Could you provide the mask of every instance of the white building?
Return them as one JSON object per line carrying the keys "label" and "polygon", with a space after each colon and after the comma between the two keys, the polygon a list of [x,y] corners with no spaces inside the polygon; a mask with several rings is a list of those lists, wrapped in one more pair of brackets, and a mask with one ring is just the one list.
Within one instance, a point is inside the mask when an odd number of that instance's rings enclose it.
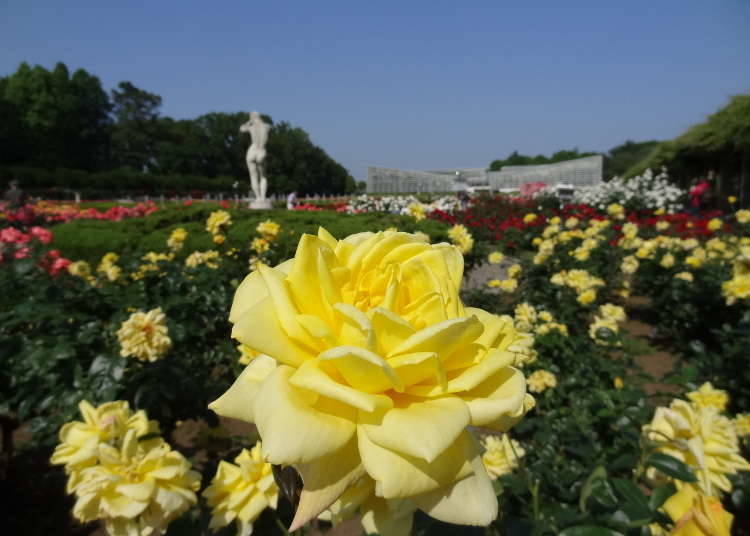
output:
{"label": "white building", "polygon": [[499,171],[491,171],[481,168],[470,168],[446,170],[420,171],[412,171],[375,167],[368,167],[367,193],[420,193],[424,192],[447,193],[466,189],[477,190],[505,191],[518,190],[524,183],[543,182],[551,186],[559,184],[568,184],[576,187],[593,185],[602,181],[603,165],[603,156],[597,155],[552,164],[521,166],[505,166]]}

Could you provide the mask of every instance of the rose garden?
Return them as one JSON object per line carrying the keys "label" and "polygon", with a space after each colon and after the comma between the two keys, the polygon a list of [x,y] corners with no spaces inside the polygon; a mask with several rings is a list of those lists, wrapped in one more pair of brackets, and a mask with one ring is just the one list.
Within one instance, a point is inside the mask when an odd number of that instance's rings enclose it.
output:
{"label": "rose garden", "polygon": [[299,204],[296,210],[251,210],[232,201],[82,204],[51,202],[4,209],[0,226],[2,308],[0,330],[3,437],[0,471],[17,492],[5,501],[18,511],[44,508],[45,516],[20,515],[10,531],[28,528],[51,534],[270,534],[653,534],[730,534],[746,534],[750,495],[750,377],[746,363],[750,332],[750,213],[726,199],[724,210],[686,211],[687,195],[664,175],[647,174],[580,190],[565,204],[544,189],[532,195],[476,194],[463,206],[452,196],[364,196]]}

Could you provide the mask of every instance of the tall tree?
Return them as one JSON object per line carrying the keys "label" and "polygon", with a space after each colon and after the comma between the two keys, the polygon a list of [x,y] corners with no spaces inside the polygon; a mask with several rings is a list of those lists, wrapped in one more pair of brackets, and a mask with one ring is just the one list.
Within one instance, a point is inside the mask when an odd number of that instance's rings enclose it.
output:
{"label": "tall tree", "polygon": [[128,167],[138,171],[148,171],[156,168],[156,148],[159,132],[159,111],[163,99],[158,95],[144,90],[137,87],[130,82],[125,81],[119,83],[117,89],[112,90],[113,114],[115,121],[112,137],[112,155],[114,165]]}
{"label": "tall tree", "polygon": [[22,63],[16,72],[8,77],[2,85],[2,99],[16,110],[13,114],[22,123],[27,146],[25,152],[28,163],[48,167],[65,167],[92,170],[101,169],[104,165],[109,144],[110,102],[98,78],[81,69],[74,72],[71,77],[65,63],[58,63],[52,71],[38,65],[32,68],[26,63]]}

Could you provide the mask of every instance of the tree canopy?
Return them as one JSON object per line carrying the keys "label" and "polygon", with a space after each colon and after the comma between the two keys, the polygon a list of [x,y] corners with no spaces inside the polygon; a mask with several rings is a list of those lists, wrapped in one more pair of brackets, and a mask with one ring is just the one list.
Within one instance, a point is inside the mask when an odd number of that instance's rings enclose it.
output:
{"label": "tree canopy", "polygon": [[[245,153],[251,141],[249,134],[239,132],[239,126],[247,120],[247,112],[210,112],[193,119],[176,119],[160,115],[162,97],[139,87],[128,81],[122,81],[108,95],[98,78],[81,69],[70,75],[65,63],[59,63],[51,70],[22,63],[16,72],[0,80],[0,164],[51,169],[64,168],[91,171],[106,171],[122,168],[149,175],[181,174],[209,177],[232,177],[243,183],[248,181]],[[311,140],[307,132],[286,122],[275,124],[269,116],[263,116],[272,126],[267,147],[266,173],[271,194],[296,190],[301,193],[342,193],[356,191],[355,181],[344,168]]]}
{"label": "tree canopy", "polygon": [[647,155],[628,169],[625,176],[633,176],[641,173],[648,168],[668,167],[672,176],[684,182],[713,170],[728,178],[737,178],[742,175],[747,180],[750,173],[750,93],[732,97],[729,103],[713,114],[704,122],[693,126],[676,138],[659,144]]}

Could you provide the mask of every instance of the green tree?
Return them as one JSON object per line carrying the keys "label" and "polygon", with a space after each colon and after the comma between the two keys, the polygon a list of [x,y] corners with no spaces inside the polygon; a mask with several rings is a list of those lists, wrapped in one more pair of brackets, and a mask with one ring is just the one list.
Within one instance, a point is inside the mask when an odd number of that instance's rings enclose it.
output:
{"label": "green tree", "polygon": [[348,193],[356,191],[356,183],[346,169],[334,160],[321,148],[312,143],[309,136],[303,129],[291,126],[288,122],[282,122],[271,129],[267,146],[268,154],[266,169],[270,182],[270,189],[277,194],[295,190],[302,194],[341,193]]}
{"label": "green tree", "polygon": [[112,90],[113,114],[115,121],[112,136],[112,158],[114,167],[127,167],[140,171],[148,171],[155,168],[156,150],[159,132],[159,109],[162,103],[162,98],[158,95],[144,90],[137,87],[130,82],[125,81],[119,83],[117,89]]}
{"label": "green tree", "polygon": [[639,162],[649,155],[660,142],[654,140],[639,142],[629,140],[624,143],[611,149],[605,159],[604,168],[605,177],[623,176],[630,167]]}
{"label": "green tree", "polygon": [[558,151],[550,157],[541,154],[534,156],[520,155],[518,151],[514,151],[505,159],[498,159],[491,162],[489,169],[491,171],[498,171],[504,166],[533,165],[538,165],[554,163],[600,154],[596,152],[580,152],[577,148],[570,150],[564,150]]}
{"label": "green tree", "polygon": [[110,102],[98,78],[81,69],[76,70],[72,76],[64,63],[59,63],[50,71],[39,65],[32,68],[24,61],[17,71],[5,79],[2,85],[3,117],[10,117],[11,126],[4,129],[17,127],[24,147],[17,153],[23,156],[25,163],[45,167],[64,167],[91,170],[101,169],[106,163],[110,140]]}

